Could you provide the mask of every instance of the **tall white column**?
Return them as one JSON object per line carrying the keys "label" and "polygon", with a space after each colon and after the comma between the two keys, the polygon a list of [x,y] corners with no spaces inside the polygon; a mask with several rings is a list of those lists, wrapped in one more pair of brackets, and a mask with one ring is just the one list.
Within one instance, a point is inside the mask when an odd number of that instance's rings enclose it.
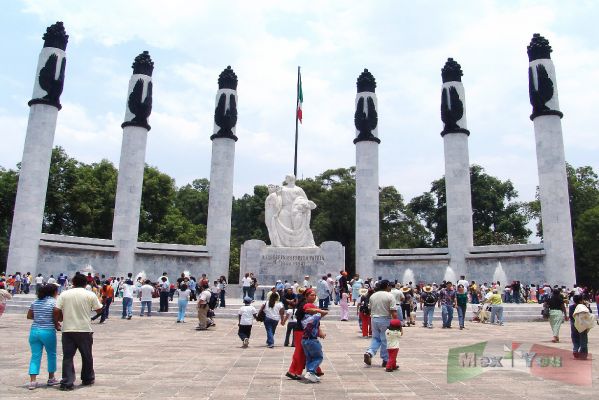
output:
{"label": "tall white column", "polygon": [[468,250],[473,244],[473,229],[468,142],[469,132],[467,128],[465,105],[465,94],[461,79],[462,73],[460,65],[450,57],[442,70],[442,82],[441,116],[445,127],[441,133],[444,141],[445,176],[448,246],[450,258],[450,266],[454,271],[456,276],[467,275],[467,268],[465,256]]}
{"label": "tall white column", "polygon": [[210,180],[208,214],[206,243],[211,256],[211,273],[215,279],[222,274],[228,278],[230,249],[232,202],[233,194],[234,163],[236,135],[237,109],[237,77],[229,65],[220,75],[218,80],[219,88],[216,95],[215,122],[212,137],[212,148]]}
{"label": "tall white column", "polygon": [[7,273],[30,272],[36,275],[39,241],[42,225],[53,143],[58,112],[61,108],[60,99],[63,88],[66,61],[65,52],[68,39],[62,21],[48,27],[43,37],[44,45],[40,53],[34,85],[32,99],[29,103],[30,111],[18,184],[7,263]]}
{"label": "tall white column", "polygon": [[112,238],[119,250],[117,275],[124,276],[129,272],[134,272],[135,250],[137,244],[142,193],[144,172],[147,137],[148,132],[151,128],[147,120],[151,112],[152,104],[152,81],[153,63],[147,51],[145,51],[136,57],[132,67],[134,71],[129,83],[125,117],[125,121],[122,125],[123,135],[119,167],[113,224]]}
{"label": "tall white column", "polygon": [[380,141],[378,137],[378,127],[377,98],[375,92],[376,86],[375,77],[365,68],[357,80],[357,89],[355,119],[356,137],[354,141],[356,148],[356,237],[355,243],[356,271],[363,278],[376,278],[373,259],[379,247],[379,190],[378,167],[378,148]]}
{"label": "tall white column", "polygon": [[533,110],[530,117],[534,124],[539,182],[539,194],[540,198],[544,248],[546,253],[545,260],[545,271],[546,279],[549,283],[570,286],[576,282],[568,188],[561,121],[563,115],[559,109],[556,75],[554,65],[550,57],[552,50],[547,39],[535,33],[527,49],[529,60],[529,95]]}

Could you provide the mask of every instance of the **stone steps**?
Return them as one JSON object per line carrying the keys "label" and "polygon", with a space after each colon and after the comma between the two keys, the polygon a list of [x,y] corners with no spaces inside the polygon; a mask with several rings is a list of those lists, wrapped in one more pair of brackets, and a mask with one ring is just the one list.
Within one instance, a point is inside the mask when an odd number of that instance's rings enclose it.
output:
{"label": "stone steps", "polygon": [[[542,320],[541,313],[542,306],[539,304],[510,304],[504,304],[504,321],[533,321]],[[7,302],[6,312],[13,314],[21,313],[26,314],[30,304],[35,299],[35,295],[15,295],[12,300]],[[237,312],[242,303],[240,299],[236,298],[227,299],[227,306],[216,308],[215,313],[217,318],[228,318],[232,319],[237,318]],[[159,305],[159,299],[153,299],[152,306],[152,316],[167,317],[176,319],[178,306],[176,297],[173,301],[169,302],[169,312],[158,313]],[[121,315],[122,310],[121,299],[115,299],[115,301],[111,306],[111,314],[113,318]],[[339,306],[331,305],[327,318],[336,319],[340,319],[340,310]],[[186,314],[187,318],[194,318],[196,315],[196,302],[189,302]],[[141,304],[138,299],[134,299],[133,306],[133,312],[134,316],[139,315],[141,308]],[[350,320],[356,320],[356,306],[349,306],[349,313]],[[466,313],[466,319],[471,320],[473,316],[473,305],[469,304]],[[434,320],[441,320],[441,308],[435,308]],[[264,303],[260,300],[256,300],[253,305],[258,309]],[[417,322],[422,320],[422,310],[417,310]],[[457,320],[457,313],[454,309],[454,319]],[[596,311],[594,304],[592,308]]]}

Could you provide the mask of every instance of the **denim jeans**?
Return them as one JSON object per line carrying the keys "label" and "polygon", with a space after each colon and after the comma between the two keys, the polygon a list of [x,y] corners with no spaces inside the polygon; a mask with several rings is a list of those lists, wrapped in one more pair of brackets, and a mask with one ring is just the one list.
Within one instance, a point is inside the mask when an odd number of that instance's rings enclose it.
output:
{"label": "denim jeans", "polygon": [[186,309],[188,304],[188,300],[186,299],[179,299],[178,302],[178,314],[177,321],[184,321],[185,317]]}
{"label": "denim jeans", "polygon": [[274,335],[279,321],[271,319],[267,317],[266,317],[264,321],[264,324],[267,336],[266,344],[270,346],[275,344],[274,343]]}
{"label": "denim jeans", "polygon": [[573,352],[575,353],[588,354],[588,335],[589,329],[581,333],[575,328],[574,323],[574,318],[570,318],[571,332],[571,338],[573,346]]}
{"label": "denim jeans", "polygon": [[242,287],[242,298],[246,298],[244,297],[249,296],[250,288],[249,286],[246,286]]}
{"label": "denim jeans", "polygon": [[453,306],[451,305],[444,305],[446,304],[442,305],[442,313],[443,327],[451,327],[451,323],[453,318]]}
{"label": "denim jeans", "polygon": [[125,297],[123,297],[122,302],[122,306],[123,308],[122,313],[122,317],[128,317],[132,316],[132,310],[133,298]]}
{"label": "denim jeans", "polygon": [[465,305],[463,306],[458,305],[457,308],[459,324],[460,327],[464,327],[466,310],[466,306]]}
{"label": "denim jeans", "polygon": [[366,352],[374,356],[380,347],[380,355],[382,359],[386,362],[388,358],[387,346],[387,342],[385,332],[389,325],[390,321],[390,317],[371,317],[372,331],[372,338],[370,346]]}
{"label": "denim jeans", "polygon": [[475,293],[471,293],[471,304],[479,304],[479,302],[478,295]]}
{"label": "denim jeans", "polygon": [[501,304],[497,305],[492,305],[490,322],[495,324],[495,320],[497,317],[497,322],[501,324],[503,324],[503,306],[504,305]]}
{"label": "denim jeans", "polygon": [[429,306],[425,304],[424,309],[424,319],[423,323],[425,327],[426,326],[430,328],[432,328],[433,324],[433,320],[435,308],[434,304]]}
{"label": "denim jeans", "polygon": [[302,339],[302,346],[304,353],[306,357],[306,370],[311,373],[315,374],[317,369],[323,360],[323,353],[321,344],[318,339]]}
{"label": "denim jeans", "polygon": [[330,302],[330,301],[329,297],[325,297],[327,298],[319,299],[319,308],[324,309],[328,309]]}
{"label": "denim jeans", "polygon": [[222,289],[219,294],[219,299],[220,301],[219,306],[224,308],[226,304],[225,303],[225,299],[226,291],[223,289]]}
{"label": "denim jeans", "polygon": [[29,342],[32,352],[29,368],[29,375],[39,375],[43,350],[44,346],[46,348],[47,358],[48,372],[51,373],[55,372],[57,368],[56,365],[56,344],[57,342],[55,330],[50,328],[41,329],[32,327],[30,331]]}
{"label": "denim jeans", "polygon": [[150,316],[151,312],[152,301],[142,301],[141,304],[141,309],[140,316],[143,316],[144,310],[146,306],[147,308],[147,316]]}

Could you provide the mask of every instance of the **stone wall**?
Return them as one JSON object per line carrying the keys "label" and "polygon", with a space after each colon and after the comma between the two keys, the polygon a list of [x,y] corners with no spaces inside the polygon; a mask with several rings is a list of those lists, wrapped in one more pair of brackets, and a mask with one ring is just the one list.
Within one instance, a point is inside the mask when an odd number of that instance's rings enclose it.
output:
{"label": "stone wall", "polygon": [[323,242],[319,247],[305,247],[299,248],[267,246],[265,242],[260,240],[248,240],[242,245],[240,253],[240,281],[246,272],[253,272],[257,278],[260,285],[274,285],[278,279],[292,282],[296,280],[301,284],[305,275],[309,275],[312,284],[316,284],[320,277],[330,272],[335,277],[340,270],[345,270],[345,248],[338,242]]}
{"label": "stone wall", "polygon": [[[515,280],[519,280],[524,284],[537,283],[545,283],[545,252],[542,245],[535,244],[525,245],[491,246],[479,246],[471,247],[465,256],[466,262],[466,279],[481,282],[490,282],[499,280],[502,284]],[[415,283],[422,282],[430,283],[434,282],[439,283],[444,280],[456,281],[460,276],[448,266],[450,260],[448,248],[437,248],[435,249],[397,249],[379,250],[374,258],[375,272],[373,278],[380,276],[386,279],[406,282],[410,280]]]}
{"label": "stone wall", "polygon": [[217,278],[211,274],[210,265],[210,256],[205,246],[149,243],[139,242],[135,250],[135,258],[133,271],[119,271],[117,262],[119,251],[112,240],[43,234],[40,239],[37,271],[47,277],[51,274],[57,275],[61,272],[71,276],[76,272],[91,268],[96,272],[109,276],[125,276],[127,272],[132,272],[136,277],[141,271],[150,279],[154,280],[164,272],[167,272],[170,277],[178,277],[184,270],[197,277],[205,273],[211,278]]}

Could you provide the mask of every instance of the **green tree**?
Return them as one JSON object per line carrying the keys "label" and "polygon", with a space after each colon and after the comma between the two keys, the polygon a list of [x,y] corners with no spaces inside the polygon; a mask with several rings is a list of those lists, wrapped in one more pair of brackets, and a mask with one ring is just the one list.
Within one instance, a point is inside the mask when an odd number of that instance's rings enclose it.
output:
{"label": "green tree", "polygon": [[60,147],[55,147],[52,151],[46,198],[42,231],[46,233],[57,234],[74,235],[75,231],[74,226],[76,222],[73,210],[76,206],[71,202],[73,190],[77,181],[77,170],[79,167],[79,162],[67,155],[64,149]]}
{"label": "green tree", "polygon": [[577,280],[579,284],[587,285],[595,288],[599,288],[599,248],[597,245],[599,242],[599,205],[584,211],[577,220],[577,229],[574,237],[575,247],[576,270]]}
{"label": "green tree", "polygon": [[380,248],[403,248],[426,247],[430,246],[429,238],[427,232],[415,215],[405,204],[402,195],[396,191],[395,187],[390,186],[380,188]]}
{"label": "green tree", "polygon": [[8,250],[16,195],[18,179],[18,170],[7,170],[0,166],[0,264],[2,271],[6,271],[6,262],[8,254]]}
{"label": "green tree", "polygon": [[[473,217],[473,240],[475,245],[526,243],[527,239],[531,232],[525,227],[531,217],[527,213],[527,204],[512,201],[517,198],[517,192],[510,180],[502,181],[485,173],[483,168],[474,164],[470,169]],[[430,240],[434,246],[447,246],[447,203],[445,191],[445,180],[442,178],[433,182],[429,192],[415,198],[409,203],[409,208],[416,216],[422,220],[429,233]]]}

